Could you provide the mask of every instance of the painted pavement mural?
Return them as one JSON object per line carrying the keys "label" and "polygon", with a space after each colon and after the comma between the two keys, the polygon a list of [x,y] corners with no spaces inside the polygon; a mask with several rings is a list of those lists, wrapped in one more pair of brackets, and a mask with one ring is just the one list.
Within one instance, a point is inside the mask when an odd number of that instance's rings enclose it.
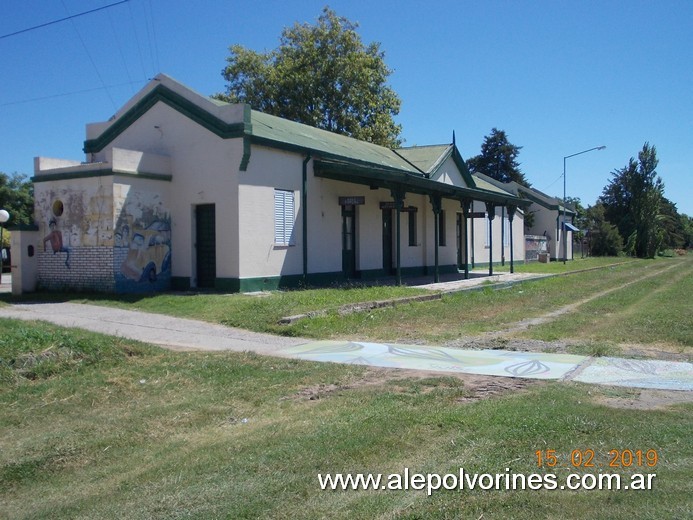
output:
{"label": "painted pavement mural", "polygon": [[363,342],[318,341],[287,349],[283,354],[291,357],[315,361],[326,361],[384,367],[439,371],[540,379],[563,379],[587,358],[583,356],[563,354],[549,354],[528,352],[483,350],[472,351],[441,347]]}

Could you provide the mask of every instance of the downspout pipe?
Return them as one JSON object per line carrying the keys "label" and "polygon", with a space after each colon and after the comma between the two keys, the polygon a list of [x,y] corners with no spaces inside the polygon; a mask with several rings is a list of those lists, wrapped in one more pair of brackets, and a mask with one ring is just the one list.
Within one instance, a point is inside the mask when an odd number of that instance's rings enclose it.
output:
{"label": "downspout pipe", "polygon": [[308,182],[307,175],[307,170],[308,164],[312,158],[310,151],[302,162],[302,180],[301,201],[302,223],[302,235],[303,239],[302,243],[303,249],[303,276],[304,282],[307,281],[308,271],[308,225],[307,186]]}

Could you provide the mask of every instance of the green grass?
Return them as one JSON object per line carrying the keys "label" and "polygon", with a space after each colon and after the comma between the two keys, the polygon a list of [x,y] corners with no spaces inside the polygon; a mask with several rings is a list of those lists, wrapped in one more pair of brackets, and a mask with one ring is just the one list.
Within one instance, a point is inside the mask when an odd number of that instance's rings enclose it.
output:
{"label": "green grass", "polygon": [[[693,323],[690,298],[693,275],[693,257],[668,259],[627,261],[611,266],[616,259],[584,259],[566,265],[580,267],[579,272],[521,283],[502,290],[489,287],[444,296],[441,300],[422,303],[401,304],[394,307],[342,316],[335,310],[343,304],[416,295],[426,291],[404,287],[353,287],[276,292],[261,296],[237,294],[164,294],[147,296],[139,295],[64,295],[42,294],[41,298],[92,303],[210,321],[260,332],[319,339],[350,339],[442,344],[459,338],[512,327],[521,320],[539,317],[569,304],[591,298],[607,290],[618,289],[544,325],[532,327],[525,336],[545,340],[570,338],[579,345],[574,352],[587,353],[618,354],[618,343],[657,343],[681,350],[693,347]],[[328,309],[326,315],[300,320],[289,326],[277,324],[280,317]],[[564,269],[561,261],[549,265]],[[601,261],[607,263],[607,267],[595,269]]]}
{"label": "green grass", "polygon": [[[578,257],[573,260],[566,262],[565,264],[561,261],[554,261],[547,263],[541,263],[536,261],[520,264],[514,266],[514,271],[518,273],[538,273],[557,274],[620,264],[635,261],[631,258],[623,257],[592,257],[582,258]],[[494,266],[494,272],[509,272],[509,261],[506,260],[506,266]]]}
{"label": "green grass", "polygon": [[[522,392],[511,392],[493,399],[469,401],[471,389],[454,377],[393,379],[363,367],[312,363],[235,353],[172,353],[130,341],[42,325],[4,320],[2,326],[0,405],[0,518],[269,518],[274,519],[369,518],[604,518],[607,511],[610,519],[690,517],[690,480],[693,476],[693,406],[680,405],[657,411],[606,408],[598,400],[615,395],[609,388],[560,383],[535,383]],[[594,449],[599,464],[606,464],[609,449],[657,449],[660,457],[654,491],[440,491],[429,497],[422,491],[319,491],[318,472],[418,472],[457,473],[462,466],[467,472],[504,473],[506,468],[527,474],[546,471],[537,469],[535,451],[555,449],[561,463],[555,472],[562,477],[572,471],[567,462],[572,449]],[[38,358],[41,352],[61,351],[59,366],[31,374],[11,360]],[[637,470],[616,470],[625,476]]]}
{"label": "green grass", "polygon": [[[288,329],[295,335],[316,338],[351,338],[408,342],[444,343],[462,336],[476,335],[510,326],[524,319],[540,316],[561,307],[638,279],[649,272],[661,270],[675,264],[665,261],[642,261],[621,264],[604,270],[595,270],[564,276],[524,282],[503,290],[485,289],[446,295],[439,301],[401,305],[394,308],[346,316],[330,315],[297,322]],[[683,296],[669,301],[668,310],[687,323],[678,329],[684,330],[691,325],[689,298]],[[693,335],[686,335],[662,324],[658,329],[660,341],[690,346]],[[623,341],[638,342],[638,336],[624,327]],[[680,262],[681,268],[690,273],[693,264]],[[600,315],[592,315],[592,320],[600,320]]]}
{"label": "green grass", "polygon": [[[578,338],[596,343],[601,342],[617,343],[668,344],[691,348],[693,344],[693,263],[688,261],[677,264],[677,269],[660,272],[654,276],[648,276],[649,272],[643,270],[641,277],[628,286],[588,302],[573,312],[549,323],[532,328],[524,336],[539,339]],[[648,269],[657,273],[655,264]]]}

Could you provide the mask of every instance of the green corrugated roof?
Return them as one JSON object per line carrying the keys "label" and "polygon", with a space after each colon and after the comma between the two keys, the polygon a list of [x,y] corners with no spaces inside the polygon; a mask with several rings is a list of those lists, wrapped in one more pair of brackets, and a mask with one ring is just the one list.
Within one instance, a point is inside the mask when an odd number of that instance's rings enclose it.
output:
{"label": "green corrugated roof", "polygon": [[396,150],[397,153],[425,173],[431,173],[446,156],[453,146],[448,144],[446,145],[435,145],[400,148]]}
{"label": "green corrugated roof", "polygon": [[476,186],[477,188],[507,195],[511,195],[516,196],[511,191],[507,189],[503,189],[496,185],[483,179],[477,174],[472,174],[475,180]]}
{"label": "green corrugated roof", "polygon": [[258,137],[332,155],[401,170],[412,173],[420,173],[410,164],[391,149],[331,132],[256,111],[251,110],[252,135]]}
{"label": "green corrugated roof", "polygon": [[[549,209],[563,211],[562,201],[556,197],[552,197],[534,188],[524,186],[514,181],[506,183],[502,182],[480,173],[476,173],[472,175],[477,179],[485,183],[501,188],[510,193],[517,196],[523,196]],[[565,212],[575,214],[574,210],[567,208]],[[479,183],[477,187],[482,187]]]}
{"label": "green corrugated roof", "polygon": [[[475,183],[454,144],[411,147],[395,150],[256,111],[245,104],[241,121],[238,107],[214,98],[204,97],[168,76],[160,74],[138,93],[99,134],[85,141],[84,152],[94,153],[102,150],[158,102],[162,102],[199,124],[222,139],[244,138],[244,152],[240,168],[245,168],[252,155],[250,143],[303,153],[313,153],[315,161],[322,163],[322,168],[331,175],[347,182],[370,184],[371,178],[384,187],[402,189],[415,188],[416,192],[456,198],[477,197],[481,200],[523,204],[518,198],[502,191],[476,188]],[[432,174],[451,156],[468,186],[459,187],[437,182],[421,171]]]}

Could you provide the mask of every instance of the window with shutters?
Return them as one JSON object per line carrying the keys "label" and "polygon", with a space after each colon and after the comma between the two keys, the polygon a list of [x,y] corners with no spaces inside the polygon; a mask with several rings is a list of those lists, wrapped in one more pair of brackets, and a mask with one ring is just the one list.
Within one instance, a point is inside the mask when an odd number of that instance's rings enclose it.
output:
{"label": "window with shutters", "polygon": [[509,217],[504,217],[503,220],[503,244],[504,248],[509,246],[510,228],[510,222],[508,218]]}
{"label": "window with shutters", "polygon": [[488,248],[490,247],[492,229],[491,228],[492,224],[488,217],[488,212],[485,212],[485,247]]}
{"label": "window with shutters", "polygon": [[296,244],[293,236],[295,215],[294,210],[294,191],[275,189],[274,194],[275,236],[274,241],[277,246],[288,246]]}

